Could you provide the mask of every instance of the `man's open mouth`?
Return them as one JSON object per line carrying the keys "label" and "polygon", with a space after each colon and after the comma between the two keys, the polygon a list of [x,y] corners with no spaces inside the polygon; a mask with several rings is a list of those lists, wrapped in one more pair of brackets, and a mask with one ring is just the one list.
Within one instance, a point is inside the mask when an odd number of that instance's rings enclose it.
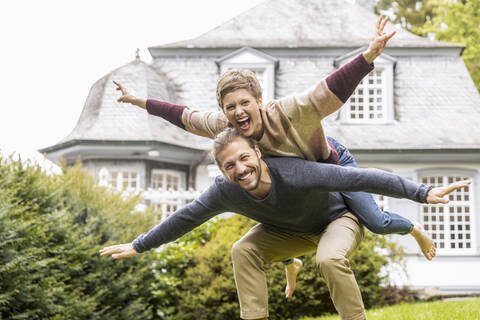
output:
{"label": "man's open mouth", "polygon": [[249,173],[245,173],[243,174],[238,176],[238,180],[241,181],[247,180],[253,173],[253,169],[252,171],[247,172]]}
{"label": "man's open mouth", "polygon": [[244,117],[242,118],[237,120],[237,123],[240,129],[244,131],[248,130],[250,127],[250,118],[248,117]]}

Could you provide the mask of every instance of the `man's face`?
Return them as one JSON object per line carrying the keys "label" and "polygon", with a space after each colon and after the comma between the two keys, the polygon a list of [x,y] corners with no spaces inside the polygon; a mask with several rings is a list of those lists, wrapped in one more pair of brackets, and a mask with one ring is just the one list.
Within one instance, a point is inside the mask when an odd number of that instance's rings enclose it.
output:
{"label": "man's face", "polygon": [[233,183],[238,185],[248,192],[256,190],[259,185],[262,172],[260,160],[261,158],[261,154],[258,147],[252,148],[249,145],[243,138],[238,138],[234,140],[221,151],[217,155],[218,164],[223,174]]}
{"label": "man's face", "polygon": [[260,139],[263,132],[263,123],[260,114],[261,97],[258,101],[247,89],[239,89],[226,94],[223,99],[223,110],[229,122],[245,136],[254,138],[255,139]]}

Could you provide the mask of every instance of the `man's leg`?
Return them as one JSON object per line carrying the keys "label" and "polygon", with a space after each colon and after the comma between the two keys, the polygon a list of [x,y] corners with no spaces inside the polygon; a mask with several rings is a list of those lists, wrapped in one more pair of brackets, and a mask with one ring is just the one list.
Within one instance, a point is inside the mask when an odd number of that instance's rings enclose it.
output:
{"label": "man's leg", "polygon": [[247,234],[234,244],[232,248],[232,259],[235,279],[241,312],[241,318],[246,319],[264,319],[268,317],[268,292],[265,271],[265,265],[275,262],[283,261],[293,256],[299,256],[314,251],[317,247],[317,243],[308,237],[297,236],[269,228],[259,224],[251,229]]}
{"label": "man's leg", "polygon": [[347,258],[358,245],[361,241],[363,237],[363,227],[359,224],[357,219],[350,212],[342,217],[331,222],[323,233],[318,243],[316,258],[317,267],[320,273],[327,283],[333,303],[342,320],[362,320],[366,318],[363,302],[359,288]]}

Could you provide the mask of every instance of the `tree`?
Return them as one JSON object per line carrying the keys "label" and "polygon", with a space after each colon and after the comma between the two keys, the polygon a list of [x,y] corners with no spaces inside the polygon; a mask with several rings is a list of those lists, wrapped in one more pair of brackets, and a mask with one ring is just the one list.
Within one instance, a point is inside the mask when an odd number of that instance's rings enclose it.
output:
{"label": "tree", "polygon": [[378,0],[376,7],[376,13],[387,12],[393,13],[392,23],[399,24],[404,28],[411,31],[415,28],[423,26],[426,22],[431,20],[434,16],[433,6],[430,2],[430,0]]}
{"label": "tree", "polygon": [[394,17],[392,21],[400,24],[408,30],[418,35],[425,36],[429,35],[435,37],[435,39],[461,44],[467,46],[462,55],[462,57],[473,80],[478,90],[480,90],[480,0],[423,0],[419,1],[411,0],[378,0],[376,7],[377,13],[391,11]]}
{"label": "tree", "polygon": [[148,292],[155,278],[151,266],[153,262],[149,253],[132,260],[115,261],[98,255],[98,250],[108,242],[114,243],[131,241],[132,233],[136,235],[142,230],[147,230],[153,222],[147,213],[131,213],[139,199],[124,199],[118,194],[97,186],[94,179],[77,167],[67,170],[61,175],[47,175],[37,166],[24,166],[21,162],[0,158],[0,319],[153,319],[158,318],[154,307],[158,301]]}
{"label": "tree", "polygon": [[433,34],[435,39],[447,41],[465,45],[466,47],[462,55],[464,61],[478,90],[480,90],[480,0],[457,1],[439,0],[430,0],[435,15],[432,20],[428,21],[421,27],[415,28],[415,32],[422,35]]}

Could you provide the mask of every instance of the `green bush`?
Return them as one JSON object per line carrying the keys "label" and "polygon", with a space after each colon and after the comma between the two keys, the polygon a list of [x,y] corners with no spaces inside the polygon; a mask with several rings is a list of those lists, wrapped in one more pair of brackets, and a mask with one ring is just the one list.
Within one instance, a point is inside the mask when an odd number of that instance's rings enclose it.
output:
{"label": "green bush", "polygon": [[[179,289],[181,293],[179,304],[179,313],[175,319],[185,320],[190,319],[207,320],[234,319],[239,317],[239,310],[230,256],[231,246],[255,224],[251,221],[241,216],[235,216],[222,222],[217,231],[209,242],[195,251],[194,256],[187,270],[183,285]],[[297,289],[292,299],[286,300],[284,295],[285,283],[284,266],[280,263],[272,264],[267,271],[269,291],[269,310],[274,319],[297,319],[304,316],[315,316],[335,312],[328,290],[324,281],[318,274],[315,266],[314,255],[303,256],[304,267],[298,278]],[[380,274],[380,269],[387,264],[389,258],[399,262],[402,254],[395,244],[387,242],[384,237],[367,232],[364,240],[351,256],[350,261],[360,287],[366,308],[382,304],[382,289],[380,285],[385,279]],[[380,254],[378,249],[384,249],[389,255]]]}
{"label": "green bush", "polygon": [[153,262],[151,254],[140,255],[137,259],[114,260],[98,256],[98,250],[108,244],[129,242],[139,233],[148,229],[153,223],[148,212],[131,214],[139,199],[124,199],[119,195],[97,186],[93,178],[82,171],[79,166],[67,170],[61,175],[47,175],[37,166],[24,166],[21,162],[0,158],[0,318],[9,319],[130,319],[134,318],[149,319],[158,318],[154,307],[158,301],[149,290],[155,279],[151,266]]}
{"label": "green bush", "polygon": [[254,222],[242,216],[234,216],[230,218],[222,220],[211,240],[194,252],[191,264],[186,270],[184,279],[181,288],[181,296],[178,307],[179,311],[175,319],[182,320],[188,320],[192,319],[201,320],[207,319],[211,320],[234,319],[239,319],[239,309],[230,256],[230,250],[233,244],[254,225]]}
{"label": "green bush", "polygon": [[154,254],[156,277],[156,281],[152,284],[151,289],[152,294],[158,302],[155,307],[162,319],[169,320],[176,320],[181,315],[180,302],[184,293],[183,286],[187,276],[186,271],[195,264],[193,260],[195,252],[211,238],[219,224],[220,220],[213,220],[208,222],[188,233],[176,241],[163,246],[160,251]]}
{"label": "green bush", "polygon": [[[62,175],[47,175],[37,166],[23,166],[21,162],[0,158],[0,319],[164,319],[168,320],[197,319],[235,319],[240,316],[230,257],[231,245],[254,225],[252,221],[240,216],[207,223],[157,252],[148,252],[131,259],[116,260],[98,255],[98,250],[104,246],[132,241],[138,234],[146,232],[154,224],[152,212],[133,212],[139,198],[126,199],[118,194],[96,185],[94,179],[77,166],[64,171]],[[334,311],[325,283],[317,274],[312,256],[302,257],[305,267],[299,276],[298,287],[293,299],[285,301],[283,264],[273,264],[268,271],[270,310],[276,319],[293,319],[306,315],[314,316]],[[367,238],[350,258],[367,307],[378,305],[382,299],[379,284],[383,280],[378,271],[387,262],[387,258],[377,253],[375,247],[387,248],[394,258],[399,256],[397,250],[382,237],[367,234]]]}

